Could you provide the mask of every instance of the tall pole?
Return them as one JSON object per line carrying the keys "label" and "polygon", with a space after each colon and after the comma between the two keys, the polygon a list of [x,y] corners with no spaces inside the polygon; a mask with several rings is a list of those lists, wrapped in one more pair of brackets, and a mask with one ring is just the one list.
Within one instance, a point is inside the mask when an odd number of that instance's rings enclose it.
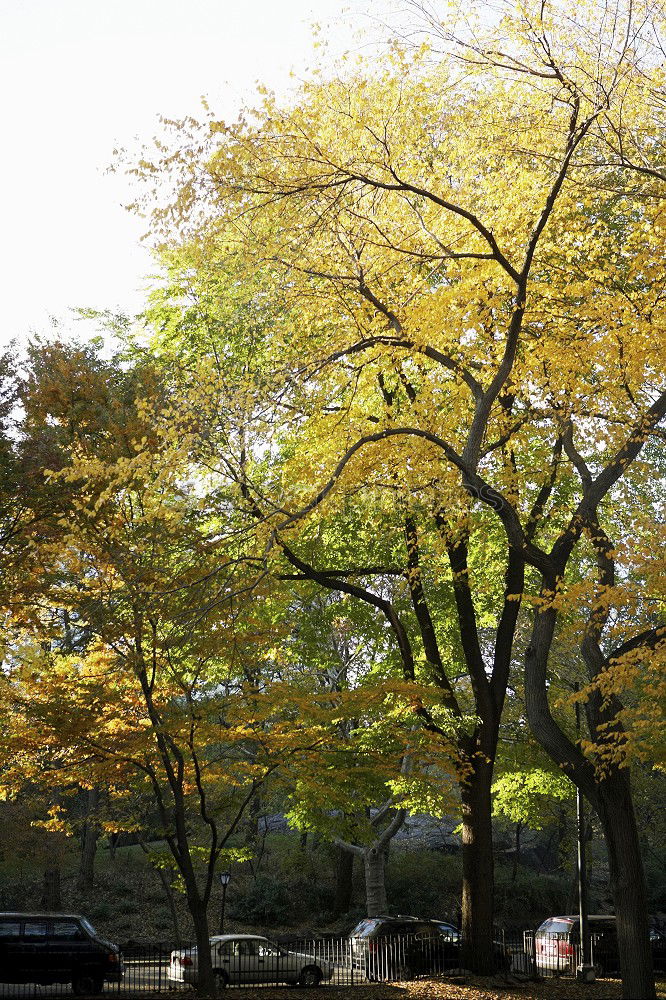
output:
{"label": "tall pole", "polygon": [[220,915],[219,933],[221,936],[224,932],[224,924],[226,897],[227,887],[231,878],[231,874],[228,872],[224,872],[219,875],[219,877],[222,889],[222,895]]}
{"label": "tall pole", "polygon": [[[581,950],[577,974],[578,978],[588,981],[593,973],[591,965],[589,926],[588,921],[588,899],[585,842],[586,833],[583,794],[577,785],[576,794],[577,832],[577,854],[579,917],[579,930],[581,946]],[[580,738],[580,703],[576,701],[575,706],[577,738]],[[579,691],[579,684],[575,683],[575,692]]]}
{"label": "tall pole", "polygon": [[221,905],[220,918],[219,933],[220,935],[224,933],[224,923],[225,911],[226,897],[227,885],[223,883],[222,888],[222,898]]}

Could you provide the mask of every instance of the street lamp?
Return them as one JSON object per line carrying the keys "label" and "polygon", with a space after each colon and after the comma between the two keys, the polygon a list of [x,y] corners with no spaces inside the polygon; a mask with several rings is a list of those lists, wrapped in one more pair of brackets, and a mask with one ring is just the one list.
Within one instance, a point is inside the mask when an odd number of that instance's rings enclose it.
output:
{"label": "street lamp", "polygon": [[220,917],[219,933],[223,935],[224,929],[224,924],[225,908],[227,887],[231,879],[231,872],[226,871],[219,874],[219,878],[222,888],[222,897]]}
{"label": "street lamp", "polygon": [[[583,797],[580,787],[576,787],[577,835],[577,863],[579,914],[579,933],[581,949],[578,958],[578,962],[576,970],[576,979],[580,982],[593,982],[595,978],[595,970],[591,962],[591,954],[588,915],[588,894],[586,860],[585,848],[586,830]],[[580,738],[580,704],[576,700],[575,707],[576,729],[577,737]],[[577,682],[574,686],[574,691],[580,690]]]}

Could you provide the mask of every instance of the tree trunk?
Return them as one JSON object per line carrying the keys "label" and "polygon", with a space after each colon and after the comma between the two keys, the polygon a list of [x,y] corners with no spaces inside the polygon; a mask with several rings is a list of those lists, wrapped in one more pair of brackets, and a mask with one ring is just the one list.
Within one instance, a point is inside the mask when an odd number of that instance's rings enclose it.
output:
{"label": "tree trunk", "polygon": [[197,982],[198,992],[203,995],[216,996],[215,980],[212,967],[209,928],[206,909],[199,895],[187,892],[188,906],[193,922],[197,947]]}
{"label": "tree trunk", "polygon": [[608,853],[611,889],[615,908],[619,954],[622,973],[623,997],[650,1000],[656,996],[652,963],[647,912],[647,898],[641,853],[630,787],[629,772],[624,769],[615,771],[599,785],[600,813]]}
{"label": "tree trunk", "polygon": [[388,913],[388,909],[385,880],[385,865],[386,855],[384,850],[374,846],[364,850],[364,857],[366,888],[366,901],[368,918]]}
{"label": "tree trunk", "polygon": [[94,867],[99,830],[94,817],[99,801],[99,790],[94,788],[87,791],[87,817],[83,828],[81,856],[79,870],[77,877],[77,889],[83,893],[89,892],[93,889],[94,873]]}
{"label": "tree trunk", "polygon": [[50,912],[55,912],[62,909],[61,885],[61,873],[59,861],[54,862],[56,863],[52,863],[44,870],[43,885],[43,892],[41,902],[42,908]]}
{"label": "tree trunk", "polygon": [[333,905],[333,915],[337,917],[349,911],[351,903],[353,888],[353,878],[354,854],[338,846],[336,850],[335,877],[335,895]]}
{"label": "tree trunk", "polygon": [[462,907],[462,960],[463,966],[480,975],[491,975],[494,969],[493,940],[494,876],[491,789],[493,769],[492,763],[478,762],[471,776],[461,787],[462,815],[462,850],[463,872]]}
{"label": "tree trunk", "polygon": [[512,872],[512,882],[515,883],[521,854],[521,835],[523,824],[519,820],[515,825],[515,845]]}
{"label": "tree trunk", "polygon": [[[600,781],[591,764],[558,726],[551,714],[548,701],[547,666],[556,620],[556,612],[551,608],[536,613],[531,640],[525,654],[525,687],[527,715],[533,734],[549,755],[582,791],[602,822],[609,861],[611,884],[617,919],[618,942],[624,999],[652,1000],[656,995],[649,942],[645,881],[632,801],[628,770],[613,768],[608,777]],[[614,721],[612,711],[601,704],[600,695],[589,699],[586,708],[591,734],[597,737],[600,724]],[[580,645],[592,678],[605,664],[597,643],[589,642]]]}

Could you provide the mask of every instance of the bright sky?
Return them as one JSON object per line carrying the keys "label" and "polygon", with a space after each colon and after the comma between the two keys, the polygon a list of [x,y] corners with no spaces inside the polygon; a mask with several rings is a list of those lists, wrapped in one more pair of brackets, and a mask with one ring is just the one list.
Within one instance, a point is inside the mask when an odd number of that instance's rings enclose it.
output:
{"label": "bright sky", "polygon": [[139,309],[143,276],[151,271],[151,261],[139,242],[142,225],[121,207],[127,191],[121,178],[105,173],[115,146],[131,146],[135,136],[148,140],[155,133],[158,114],[174,117],[199,111],[201,94],[207,94],[219,116],[231,117],[259,79],[280,90],[287,86],[290,67],[302,72],[312,58],[310,25],[314,20],[328,23],[333,48],[340,50],[351,44],[352,32],[341,16],[341,0],[110,0],[0,0],[0,92],[3,101],[0,183],[3,198],[0,261],[2,300],[0,343],[48,329],[50,315],[62,319],[71,330],[77,325],[68,315],[68,306]]}

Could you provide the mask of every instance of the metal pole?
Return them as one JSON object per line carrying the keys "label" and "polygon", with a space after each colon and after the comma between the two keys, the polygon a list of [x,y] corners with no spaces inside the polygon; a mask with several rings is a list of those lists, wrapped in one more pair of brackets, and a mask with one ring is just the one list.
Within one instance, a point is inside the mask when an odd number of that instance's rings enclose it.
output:
{"label": "metal pole", "polygon": [[220,917],[219,933],[220,935],[224,933],[224,925],[225,909],[226,897],[227,885],[224,881],[222,884],[222,897]]}
{"label": "metal pole", "polygon": [[[580,945],[581,949],[578,965],[576,970],[578,979],[589,982],[594,980],[594,971],[591,964],[589,926],[588,917],[588,901],[585,841],[586,832],[585,827],[584,801],[581,789],[577,786],[576,795],[577,833],[577,857]],[[575,706],[577,738],[580,738],[580,704],[577,700]],[[578,693],[579,687],[577,682],[573,688]]]}

